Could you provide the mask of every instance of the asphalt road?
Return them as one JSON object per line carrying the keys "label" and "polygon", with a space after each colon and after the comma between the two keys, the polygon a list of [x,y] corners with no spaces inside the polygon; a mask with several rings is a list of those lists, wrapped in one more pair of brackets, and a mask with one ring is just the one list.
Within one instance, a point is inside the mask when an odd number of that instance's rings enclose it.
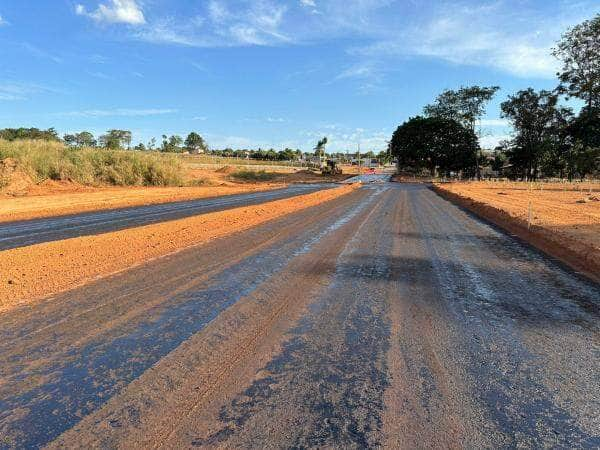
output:
{"label": "asphalt road", "polygon": [[0,251],[39,243],[113,231],[121,229],[188,217],[199,214],[249,205],[300,195],[335,186],[331,184],[297,184],[281,189],[232,195],[228,196],[150,205],[146,206],[123,208],[48,218],[0,223]]}
{"label": "asphalt road", "polygon": [[0,447],[101,448],[184,448],[207,447],[248,448],[366,448],[598,448],[600,444],[600,287],[520,242],[445,201],[424,186],[375,183],[332,201],[72,290],[48,301],[0,316]]}

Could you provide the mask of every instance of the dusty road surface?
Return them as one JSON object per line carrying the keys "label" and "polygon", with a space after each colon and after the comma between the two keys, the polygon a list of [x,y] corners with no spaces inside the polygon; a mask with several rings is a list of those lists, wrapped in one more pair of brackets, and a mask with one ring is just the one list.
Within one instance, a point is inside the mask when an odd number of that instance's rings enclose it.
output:
{"label": "dusty road surface", "polygon": [[445,201],[423,185],[376,183],[322,204],[87,285],[0,317],[0,447],[151,448],[227,447],[232,448],[343,447],[434,448],[597,448],[600,444],[600,287]]}
{"label": "dusty road surface", "polygon": [[295,196],[336,186],[332,184],[298,184],[284,188],[267,191],[229,195],[220,197],[155,204],[151,205],[107,210],[79,214],[12,222],[0,223],[0,251],[40,243],[106,232],[188,217],[209,212],[262,203],[273,200]]}

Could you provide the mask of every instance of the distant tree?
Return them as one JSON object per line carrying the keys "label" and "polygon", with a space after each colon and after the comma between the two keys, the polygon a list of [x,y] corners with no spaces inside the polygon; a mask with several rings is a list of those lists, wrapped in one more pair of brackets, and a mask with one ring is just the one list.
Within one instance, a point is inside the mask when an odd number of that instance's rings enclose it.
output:
{"label": "distant tree", "polygon": [[184,144],[187,151],[191,153],[196,153],[205,152],[208,148],[202,136],[195,132],[190,132],[187,137]]}
{"label": "distant tree", "polygon": [[566,32],[553,50],[553,54],[563,62],[562,71],[557,74],[560,81],[559,92],[585,100],[588,114],[596,107],[600,107],[600,13],[592,19],[577,25]]}
{"label": "distant tree", "polygon": [[152,137],[154,138],[151,138],[147,145],[147,150],[151,151],[155,149],[156,147],[156,138]]}
{"label": "distant tree", "polygon": [[183,144],[183,140],[180,136],[176,135],[172,135],[168,138],[166,134],[162,136],[163,140],[162,145],[160,150],[161,152],[180,153],[183,151],[182,144]]}
{"label": "distant tree", "polygon": [[73,134],[65,134],[63,137],[64,142],[68,145],[74,147],[82,148],[83,147],[96,147],[96,141],[92,133],[85,131]]}
{"label": "distant tree", "polygon": [[319,140],[314,148],[314,155],[319,157],[322,165],[325,157],[325,147],[328,142],[328,138],[327,137],[323,137],[323,138]]}
{"label": "distant tree", "polygon": [[78,144],[76,142],[76,138],[75,134],[64,134],[63,137],[63,141],[69,146],[74,147]]}
{"label": "distant tree", "polygon": [[26,139],[39,140],[56,141],[60,141],[58,134],[54,128],[50,128],[46,130],[41,130],[37,128],[8,128],[0,130],[0,138],[11,141]]}
{"label": "distant tree", "polygon": [[455,120],[439,117],[424,117],[418,116],[410,119],[396,129],[390,142],[390,149],[393,155],[398,158],[398,165],[400,169],[405,170],[419,171],[426,168],[433,177],[438,172],[448,175],[452,172],[462,172],[469,174],[474,172],[475,156],[478,149],[477,138],[473,131]]}
{"label": "distant tree", "polygon": [[77,146],[82,147],[95,147],[97,144],[96,140],[91,132],[85,131],[81,131],[83,132],[78,133],[75,135],[76,139],[76,142]]}
{"label": "distant tree", "polygon": [[491,169],[497,172],[500,172],[506,163],[508,158],[507,158],[505,149],[503,146],[499,146],[494,149],[491,165]]}
{"label": "distant tree", "polygon": [[140,142],[139,144],[134,147],[134,150],[139,151],[145,151],[147,150],[145,145],[144,144]]}
{"label": "distant tree", "polygon": [[570,109],[558,106],[558,95],[544,90],[537,92],[530,88],[519,92],[507,98],[509,99],[501,104],[502,117],[507,118],[511,121],[516,134],[514,138],[510,143],[508,154],[510,161],[521,174],[521,178],[535,179],[539,176],[542,163],[545,162],[547,168],[548,158],[551,153],[560,151],[565,136],[564,132],[568,119],[572,113]]}
{"label": "distant tree", "polygon": [[132,136],[131,131],[125,130],[112,129],[108,131],[105,135],[100,136],[99,141],[100,146],[109,149],[117,150],[118,149],[129,148],[131,143]]}

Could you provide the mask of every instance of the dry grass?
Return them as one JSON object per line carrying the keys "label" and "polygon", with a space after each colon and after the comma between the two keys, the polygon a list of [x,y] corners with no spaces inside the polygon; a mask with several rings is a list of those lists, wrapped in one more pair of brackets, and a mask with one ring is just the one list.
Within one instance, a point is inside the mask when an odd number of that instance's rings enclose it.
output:
{"label": "dry grass", "polygon": [[154,153],[146,153],[130,151],[118,151],[90,148],[76,149],[70,148],[59,142],[27,140],[11,141],[0,140],[0,161],[8,159],[16,161],[18,171],[24,173],[37,183],[47,180],[69,181],[90,186],[105,185],[128,186],[179,186],[185,183],[185,171],[180,160],[173,156]]}

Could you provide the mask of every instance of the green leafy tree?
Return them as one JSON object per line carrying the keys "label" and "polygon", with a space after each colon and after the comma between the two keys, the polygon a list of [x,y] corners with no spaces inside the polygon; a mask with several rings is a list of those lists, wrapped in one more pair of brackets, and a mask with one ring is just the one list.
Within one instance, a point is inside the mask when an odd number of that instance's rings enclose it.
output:
{"label": "green leafy tree", "polygon": [[511,163],[520,174],[522,178],[535,179],[539,176],[542,163],[543,161],[548,169],[548,163],[551,153],[560,151],[564,140],[566,125],[571,114],[571,109],[558,106],[558,95],[544,90],[537,92],[531,88],[520,91],[501,104],[502,117],[509,119],[515,131],[515,137],[510,143],[508,154]]}
{"label": "green leafy tree", "polygon": [[328,138],[327,137],[323,137],[323,138],[319,140],[314,148],[314,155],[319,157],[322,165],[325,157],[325,147],[328,142]]}
{"label": "green leafy tree", "polygon": [[569,149],[567,166],[569,171],[569,178],[573,177],[577,174],[582,178],[589,174],[600,172],[600,107],[589,110],[585,107],[569,124],[567,130],[568,135],[572,143],[572,147]]}
{"label": "green leafy tree", "polygon": [[0,138],[10,141],[28,139],[37,140],[60,141],[58,134],[54,128],[50,128],[46,130],[41,130],[37,128],[8,128],[0,130]]}
{"label": "green leafy tree", "polygon": [[[483,87],[479,86],[472,86],[468,87],[462,87],[457,90],[446,90],[439,95],[434,103],[424,107],[424,114],[429,117],[438,117],[457,121],[474,132],[476,132],[476,123],[485,113],[485,109],[487,104],[494,96],[499,89],[498,86]],[[476,170],[477,178],[480,179],[480,172],[479,155],[476,155]]]}
{"label": "green leafy tree", "polygon": [[92,133],[87,131],[83,131],[75,135],[77,147],[94,147],[98,144]]}
{"label": "green leafy tree", "polygon": [[559,92],[584,100],[587,106],[587,111],[591,112],[593,108],[600,106],[600,13],[592,19],[585,21],[568,30],[562,37],[553,51],[554,56],[560,59],[563,64],[562,71],[557,74],[560,81]]}
{"label": "green leafy tree", "polygon": [[448,175],[452,172],[462,172],[467,175],[474,172],[476,150],[478,150],[477,137],[473,131],[455,120],[439,117],[424,117],[418,116],[410,119],[396,129],[390,142],[390,149],[392,154],[397,157],[399,169],[418,172],[426,168],[433,177],[438,172]]}
{"label": "green leafy tree", "polygon": [[131,131],[125,130],[111,129],[113,130],[108,130],[106,134],[100,136],[99,141],[100,146],[104,148],[115,150],[126,148],[129,148],[131,143],[132,135]]}
{"label": "green leafy tree", "polygon": [[96,147],[96,141],[92,133],[85,131],[73,134],[65,134],[63,137],[64,142],[68,145],[74,147],[82,148],[83,147]]}
{"label": "green leafy tree", "polygon": [[195,132],[190,132],[184,142],[185,149],[191,153],[196,153],[205,152],[208,148],[202,136]]}
{"label": "green leafy tree", "polygon": [[183,152],[182,143],[183,145],[183,140],[180,136],[176,135],[172,135],[168,137],[165,135],[162,136],[163,140],[162,145],[160,151],[162,152],[179,153]]}

